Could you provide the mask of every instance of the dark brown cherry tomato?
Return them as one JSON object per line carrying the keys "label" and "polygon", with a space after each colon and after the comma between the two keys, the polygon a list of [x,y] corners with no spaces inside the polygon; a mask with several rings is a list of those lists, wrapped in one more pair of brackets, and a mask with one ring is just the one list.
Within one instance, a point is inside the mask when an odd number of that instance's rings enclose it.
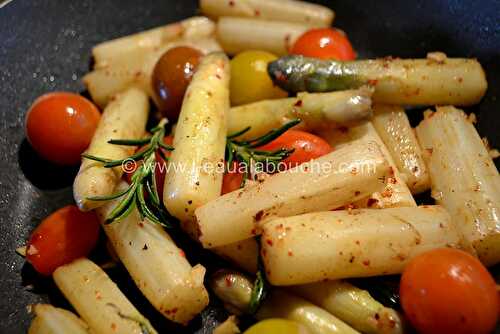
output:
{"label": "dark brown cherry tomato", "polygon": [[100,112],[94,104],[85,98],[76,94],[64,92],[56,92],[43,95],[36,100],[28,111],[26,118],[26,132],[27,138],[31,145],[38,154],[45,159],[57,164],[66,165],[73,165],[78,164],[81,160],[81,155],[90,143],[96,128],[100,119]]}
{"label": "dark brown cherry tomato", "polygon": [[89,212],[82,212],[74,205],[69,205],[56,211],[44,219],[41,223],[32,233],[28,242],[26,259],[34,266],[35,270],[43,275],[51,275],[53,271],[62,265],[69,263],[77,258],[87,256],[94,247],[98,239],[99,233],[99,222],[97,216],[93,211]]}
{"label": "dark brown cherry tomato", "polygon": [[428,334],[442,334],[446,333],[461,334],[486,334],[492,332],[497,321],[499,303],[494,279],[478,259],[467,253],[456,249],[444,248],[429,251],[413,258],[405,269],[401,278],[400,293],[402,307],[413,326],[421,333]]}
{"label": "dark brown cherry tomato", "polygon": [[308,132],[297,130],[288,130],[279,137],[267,144],[258,148],[262,150],[273,151],[281,148],[294,149],[294,152],[281,163],[281,171],[297,166],[301,164],[329,153],[332,151],[332,147],[322,138]]}
{"label": "dark brown cherry tomato", "polygon": [[296,54],[323,59],[331,59],[347,61],[356,59],[356,55],[349,40],[344,32],[340,30],[332,28],[322,28],[318,29],[312,29],[301,35],[292,48],[290,52],[292,54]]}
{"label": "dark brown cherry tomato", "polygon": [[178,117],[186,89],[197,67],[202,54],[201,52],[193,48],[181,46],[170,49],[163,54],[156,64],[153,71],[152,82],[154,91],[160,104],[159,108],[163,115],[170,119],[171,121],[175,121]]}

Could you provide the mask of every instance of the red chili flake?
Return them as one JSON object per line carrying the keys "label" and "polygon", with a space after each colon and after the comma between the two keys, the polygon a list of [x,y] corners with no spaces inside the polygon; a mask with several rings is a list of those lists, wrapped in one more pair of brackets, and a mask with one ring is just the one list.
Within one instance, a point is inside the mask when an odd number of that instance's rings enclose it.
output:
{"label": "red chili flake", "polygon": [[368,266],[370,265],[370,261],[369,260],[365,260],[361,263],[363,263],[363,265]]}
{"label": "red chili flake", "polygon": [[394,192],[390,189],[385,189],[381,194],[382,197],[387,198],[391,197],[393,193]]}
{"label": "red chili flake", "polygon": [[262,210],[258,211],[254,217],[254,220],[258,222],[259,221],[261,220],[264,214],[264,212],[265,211]]}
{"label": "red chili flake", "polygon": [[253,228],[251,231],[252,236],[253,235],[256,235],[256,228]]}
{"label": "red chili flake", "polygon": [[117,328],[117,325],[114,323],[111,324],[111,328],[114,332]]}
{"label": "red chili flake", "polygon": [[270,239],[266,239],[266,243],[270,246],[273,246],[273,241]]}
{"label": "red chili flake", "polygon": [[97,300],[101,300],[102,298],[101,294],[97,289],[95,292],[95,296]]}
{"label": "red chili flake", "polygon": [[374,198],[369,198],[367,202],[367,206],[370,207],[371,207],[377,204],[378,202],[378,200]]}
{"label": "red chili flake", "polygon": [[377,313],[375,313],[374,317],[377,321],[378,320],[380,319],[380,315]]}
{"label": "red chili flake", "polygon": [[293,256],[293,254],[292,250],[288,250],[288,256]]}
{"label": "red chili flake", "polygon": [[387,180],[387,182],[392,184],[396,184],[397,182],[396,178],[392,177],[389,177]]}
{"label": "red chili flake", "polygon": [[393,168],[391,165],[389,168],[389,174],[391,177],[394,176],[395,173]]}
{"label": "red chili flake", "polygon": [[235,4],[236,3],[232,0],[229,1],[229,6],[233,7]]}
{"label": "red chili flake", "polygon": [[355,196],[358,196],[362,193],[359,191],[355,191],[354,195],[355,193]]}
{"label": "red chili flake", "polygon": [[260,14],[260,10],[256,9],[254,11],[255,16],[260,16],[261,12]]}
{"label": "red chili flake", "polygon": [[180,256],[185,258],[186,257],[185,252],[181,249],[180,248],[179,253]]}
{"label": "red chili flake", "polygon": [[303,101],[302,100],[298,100],[294,105],[294,106],[299,107],[301,107],[303,103]]}
{"label": "red chili flake", "polygon": [[144,227],[144,223],[142,221],[138,223],[139,227],[143,228]]}
{"label": "red chili flake", "polygon": [[368,80],[367,83],[372,86],[376,86],[378,84],[378,80],[376,79],[371,79],[373,80]]}

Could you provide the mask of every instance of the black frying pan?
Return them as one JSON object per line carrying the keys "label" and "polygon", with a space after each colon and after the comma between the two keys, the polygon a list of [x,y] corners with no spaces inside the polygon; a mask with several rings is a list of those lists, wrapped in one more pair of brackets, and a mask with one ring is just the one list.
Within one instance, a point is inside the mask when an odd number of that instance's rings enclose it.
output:
{"label": "black frying pan", "polygon": [[[14,0],[0,9],[0,240],[0,333],[25,333],[31,318],[24,307],[31,303],[50,301],[60,306],[70,307],[57,292],[50,280],[39,280],[22,258],[14,253],[15,248],[22,245],[32,229],[45,216],[61,206],[72,202],[71,185],[76,170],[72,168],[60,168],[37,159],[24,138],[23,125],[25,112],[33,100],[42,93],[57,90],[84,91],[79,79],[88,70],[91,46],[99,42],[191,16],[197,13],[197,0],[81,0],[77,1],[57,0]],[[493,146],[500,147],[500,61],[500,0],[466,1],[462,0],[376,1],[324,1],[320,2],[333,8],[336,12],[335,26],[345,29],[361,58],[390,55],[404,57],[424,57],[428,51],[444,51],[450,56],[477,57],[486,69],[489,85],[488,94],[480,105],[468,109],[477,113],[479,134],[488,137]],[[214,324],[226,317],[225,313],[215,299],[209,308],[184,331],[161,319],[140,295],[121,267],[109,272],[136,305],[150,317],[161,332],[211,333]],[[214,268],[219,265],[218,260],[194,248],[190,253],[195,255],[194,261],[203,261]],[[414,112],[411,116],[413,122],[418,122],[421,113]],[[100,259],[97,251],[93,258]]]}

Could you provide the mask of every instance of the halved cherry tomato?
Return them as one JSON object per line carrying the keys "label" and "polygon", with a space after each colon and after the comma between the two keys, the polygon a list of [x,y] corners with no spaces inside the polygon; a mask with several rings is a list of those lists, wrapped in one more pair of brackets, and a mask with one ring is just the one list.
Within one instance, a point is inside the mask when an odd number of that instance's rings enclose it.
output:
{"label": "halved cherry tomato", "polygon": [[88,146],[97,127],[100,117],[100,112],[94,104],[85,98],[76,94],[64,92],[56,92],[43,95],[34,102],[27,114],[26,121],[26,133],[28,140],[36,152],[45,159],[57,164],[66,165],[71,165],[78,164],[81,160],[81,155]]}
{"label": "halved cherry tomato", "polygon": [[271,142],[258,148],[262,150],[273,151],[281,148],[294,149],[294,152],[280,164],[281,171],[297,166],[301,164],[329,153],[332,151],[332,147],[322,138],[310,133],[304,131],[291,129],[287,131]]}
{"label": "halved cherry tomato", "polygon": [[167,50],[157,62],[154,68],[152,76],[152,82],[159,106],[160,112],[174,122],[178,117],[181,107],[184,95],[187,88],[202,56],[202,53],[196,49],[184,46],[180,46]]}
{"label": "halved cherry tomato", "polygon": [[[157,186],[157,191],[161,202],[163,197],[163,192],[164,182],[167,170],[167,162],[163,158],[160,153],[156,152],[155,155],[157,163],[155,167],[155,178]],[[128,183],[131,183],[131,179],[135,172],[135,170],[130,172],[125,172],[123,176]],[[169,135],[169,136],[164,137],[163,142],[168,145],[172,146],[173,142],[173,136]],[[171,151],[163,150],[162,151],[167,158],[171,155]],[[139,147],[138,151],[142,150],[146,147],[144,146],[140,148]],[[137,164],[138,168],[140,164]]]}
{"label": "halved cherry tomato", "polygon": [[241,182],[242,184],[243,176],[244,175],[240,170],[239,166],[240,167],[239,163],[233,161],[233,165],[229,171],[224,174],[223,179],[222,189],[221,193],[224,194],[234,191],[240,188]]}
{"label": "halved cherry tomato", "polygon": [[28,241],[26,258],[34,267],[36,271],[44,275],[49,275],[60,266],[69,263],[77,258],[87,256],[94,247],[98,239],[99,233],[99,222],[97,216],[93,211],[89,212],[82,212],[74,205],[69,205],[56,211],[44,219],[41,223],[32,233]]}
{"label": "halved cherry tomato", "polygon": [[478,259],[465,252],[454,249],[445,248],[428,251],[412,259],[405,269],[401,279],[400,292],[402,307],[413,326],[421,333],[430,334],[445,333],[464,334],[469,333],[482,334],[491,333],[497,321],[499,303],[494,279]]}
{"label": "halved cherry tomato", "polygon": [[303,55],[307,57],[311,57],[323,59],[332,59],[345,61],[356,59],[356,54],[349,40],[344,32],[338,29],[330,28],[322,28],[318,29],[312,29],[301,35],[295,43],[290,51],[291,54]]}

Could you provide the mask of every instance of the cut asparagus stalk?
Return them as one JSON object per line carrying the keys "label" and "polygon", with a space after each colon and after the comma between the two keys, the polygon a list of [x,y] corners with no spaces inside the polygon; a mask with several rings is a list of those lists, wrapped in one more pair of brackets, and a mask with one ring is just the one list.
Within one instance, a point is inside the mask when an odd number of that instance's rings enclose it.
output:
{"label": "cut asparagus stalk", "polygon": [[[208,294],[203,284],[205,269],[201,264],[191,267],[182,250],[177,247],[174,242],[163,228],[147,220],[141,220],[137,211],[133,211],[123,220],[110,224],[104,224],[105,219],[122,199],[116,199],[98,210],[98,215],[102,222],[104,230],[114,249],[139,289],[155,308],[167,318],[178,323],[186,323],[203,310],[208,303]],[[127,185],[122,184],[118,190],[126,189]]]}
{"label": "cut asparagus stalk", "polygon": [[181,221],[182,227],[192,235],[196,234],[194,230],[194,209],[220,196],[222,185],[226,139],[226,119],[229,109],[229,90],[230,68],[229,61],[226,55],[222,53],[213,53],[202,58],[199,67],[187,89],[174,136],[174,150],[169,160],[172,167],[167,172],[164,188],[164,203],[169,212]]}
{"label": "cut asparagus stalk", "polygon": [[[145,134],[145,128],[149,111],[149,104],[147,95],[140,90],[132,88],[118,95],[115,100],[104,110],[89,147],[85,153],[91,155],[115,160],[124,159],[131,155],[135,150],[135,146],[124,146],[109,144],[108,141],[112,139],[121,139],[142,138]],[[109,196],[113,193],[123,173],[122,166],[118,166],[114,168],[105,168],[102,163],[84,158],[73,185],[73,192],[75,201],[80,209],[86,211],[103,205],[104,201],[91,201],[89,197]]]}
{"label": "cut asparagus stalk", "polygon": [[166,44],[183,38],[196,39],[209,37],[214,35],[215,29],[215,23],[205,17],[193,17],[182,21],[162,26],[127,36],[103,42],[97,45],[92,50],[92,54],[95,62],[94,67],[95,69],[108,67],[117,61],[127,59],[130,61],[135,61],[136,57],[149,52]]}
{"label": "cut asparagus stalk", "polygon": [[246,128],[250,127],[249,131],[239,138],[246,139],[255,138],[281,126],[294,119],[300,119],[301,123],[295,128],[310,131],[355,125],[372,117],[371,102],[372,90],[366,87],[361,89],[327,93],[299,93],[297,97],[262,101],[231,108],[228,117],[228,133],[231,134]]}
{"label": "cut asparagus stalk", "polygon": [[[258,320],[273,318],[283,318],[299,322],[304,325],[310,330],[312,334],[331,334],[335,333],[342,334],[352,334],[358,332],[334,316],[323,309],[299,297],[294,296],[284,291],[278,290],[274,290],[268,295],[255,315]],[[249,278],[237,272],[223,270],[216,273],[211,280],[211,287],[214,292],[226,305],[230,310],[243,313],[247,312],[251,298],[253,283]]]}
{"label": "cut asparagus stalk", "polygon": [[319,27],[329,27],[332,23],[335,13],[329,8],[303,1],[289,0],[285,1],[279,0],[257,0],[235,1],[231,2],[218,0],[200,0],[200,7],[202,12],[208,16],[213,17],[228,16],[247,17],[267,20],[271,20],[297,22]]}
{"label": "cut asparagus stalk", "polygon": [[390,308],[385,307],[377,301],[371,297],[369,293],[365,290],[360,289],[347,282],[340,280],[335,281],[328,281],[290,287],[290,291],[315,304],[324,309],[345,322],[360,332],[370,334],[398,334],[403,333],[402,319],[396,311]]}
{"label": "cut asparagus stalk", "polygon": [[269,74],[278,86],[290,92],[321,92],[356,88],[369,83],[376,88],[373,97],[374,102],[391,104],[414,105],[440,105],[449,104],[466,106],[478,103],[485,93],[487,86],[484,70],[476,59],[449,58],[444,57],[438,58],[431,54],[425,59],[397,59],[390,58],[344,62],[306,58],[302,56],[287,56],[270,63],[268,67]]}
{"label": "cut asparagus stalk", "polygon": [[326,279],[335,279],[372,276],[401,273],[405,266],[411,258],[425,251],[440,247],[460,247],[461,237],[446,210],[439,206],[425,206],[423,207],[407,207],[384,209],[367,209],[319,212],[273,220],[264,224],[261,245],[264,264],[269,282],[274,285],[292,285],[316,282]]}
{"label": "cut asparagus stalk", "polygon": [[224,258],[241,269],[249,273],[254,274],[257,272],[258,244],[254,237],[246,240],[239,241],[234,243],[213,248],[211,250],[218,255]]}
{"label": "cut asparagus stalk", "polygon": [[197,221],[200,240],[205,248],[209,248],[229,244],[250,238],[260,233],[261,224],[277,217],[284,217],[313,211],[334,209],[363,198],[374,192],[379,191],[385,187],[385,180],[391,170],[378,145],[374,142],[366,142],[347,146],[324,156],[283,172],[276,174],[253,186],[226,194],[196,209],[195,213]]}
{"label": "cut asparagus stalk", "polygon": [[487,265],[492,265],[500,262],[500,177],[497,169],[475,128],[467,119],[463,112],[453,107],[441,107],[424,119],[417,128],[417,135],[427,163],[431,179],[433,197],[449,211],[457,225],[470,245],[476,252],[481,261]]}
{"label": "cut asparagus stalk", "polygon": [[403,177],[399,171],[392,157],[387,148],[373,126],[369,121],[361,125],[339,131],[333,130],[319,132],[329,143],[333,147],[340,148],[355,141],[365,142],[370,141],[376,142],[391,166],[391,174],[386,180],[386,186],[380,191],[378,191],[358,201],[352,203],[355,208],[384,208],[397,207],[416,206],[416,203]]}
{"label": "cut asparagus stalk", "polygon": [[55,283],[78,313],[85,321],[89,326],[93,334],[109,334],[110,332],[120,334],[143,334],[145,329],[149,333],[157,333],[146,318],[136,309],[114,283],[101,268],[89,260],[81,258],[71,263],[60,267],[54,272],[53,276]]}
{"label": "cut asparagus stalk", "polygon": [[35,318],[32,321],[29,329],[28,334],[89,334],[89,328],[87,324],[73,313],[69,311],[46,304],[38,304],[33,306],[33,310],[35,314]]}
{"label": "cut asparagus stalk", "polygon": [[374,112],[375,114],[372,121],[373,125],[387,148],[394,161],[397,168],[404,177],[408,186],[413,194],[417,194],[425,191],[430,188],[430,180],[427,168],[425,164],[421,149],[405,112],[403,108],[399,106],[383,105],[374,105]]}
{"label": "cut asparagus stalk", "polygon": [[270,21],[247,18],[227,17],[221,17],[217,24],[217,38],[225,52],[233,55],[246,50],[261,50],[270,52],[279,55],[286,55],[290,49],[298,38],[311,27],[305,24],[279,21]]}

